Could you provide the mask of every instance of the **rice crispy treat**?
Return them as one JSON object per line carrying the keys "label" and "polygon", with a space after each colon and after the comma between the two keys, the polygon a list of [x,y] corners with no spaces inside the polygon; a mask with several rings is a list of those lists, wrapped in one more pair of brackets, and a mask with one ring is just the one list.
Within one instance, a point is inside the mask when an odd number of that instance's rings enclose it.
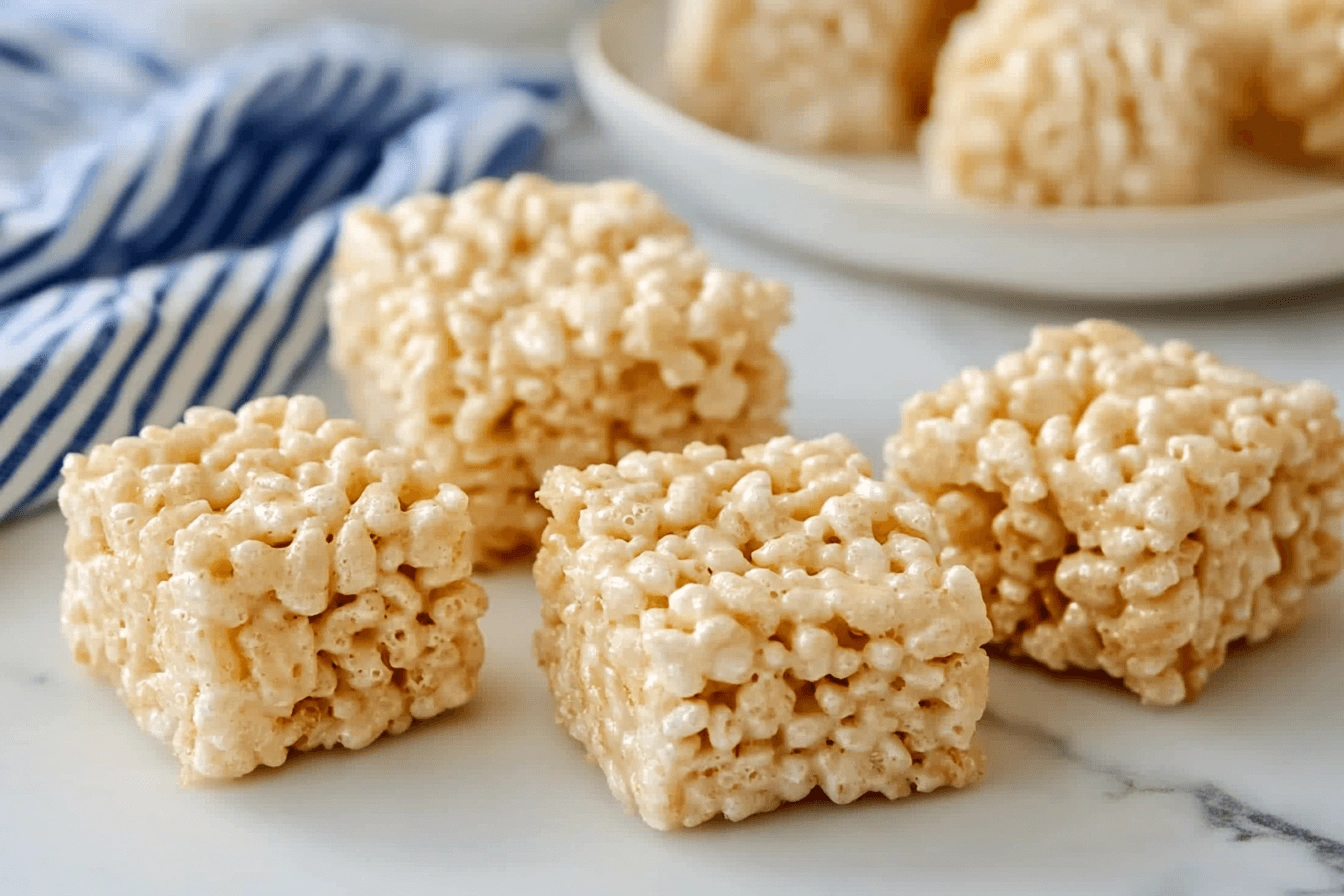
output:
{"label": "rice crispy treat", "polygon": [[936,54],[955,15],[973,5],[974,0],[674,0],[667,54],[668,68],[676,101],[686,112],[723,131],[788,150],[819,152],[875,152],[910,146],[927,101]]}
{"label": "rice crispy treat", "polygon": [[1251,0],[1256,20],[1267,36],[1268,52],[1260,79],[1267,114],[1281,127],[1266,136],[1264,127],[1257,135],[1265,141],[1291,145],[1277,147],[1279,155],[1335,166],[1344,165],[1344,0]]}
{"label": "rice crispy treat", "polygon": [[838,804],[875,791],[892,799],[978,780],[983,760],[972,735],[986,704],[989,626],[975,577],[966,567],[939,565],[931,509],[902,487],[873,480],[868,461],[840,435],[809,442],[779,437],[732,460],[721,447],[695,444],[678,453],[631,453],[614,466],[558,467],[547,475],[539,497],[552,514],[534,570],[544,604],[534,650],[556,700],[558,723],[584,745],[622,804],[657,829],[695,826],[719,814],[733,821],[802,799],[818,787]]}
{"label": "rice crispy treat", "polygon": [[714,267],[657,196],[630,182],[561,186],[530,174],[507,181],[481,181],[450,197],[427,195],[405,200],[387,213],[365,208],[346,217],[330,297],[333,359],[359,416],[376,436],[422,453],[470,496],[478,563],[494,564],[534,550],[547,517],[533,497],[545,471],[558,463],[580,466],[611,461],[636,448],[677,450],[693,441],[722,444],[734,451],[783,432],[788,372],[771,342],[789,316],[790,294],[784,285]]}
{"label": "rice crispy treat", "polygon": [[1098,670],[1121,680],[1147,703],[1169,705],[1196,698],[1233,641],[1256,643],[1299,622],[1305,612],[1307,589],[1333,577],[1341,567],[1340,529],[1344,511],[1344,442],[1333,396],[1318,382],[1279,385],[1179,342],[1148,346],[1137,333],[1113,323],[1089,320],[1072,328],[1038,328],[1027,351],[1003,357],[992,370],[969,370],[937,391],[916,396],[905,405],[902,429],[886,446],[887,478],[908,483],[934,506],[948,537],[941,563],[968,565],[980,580],[997,645],[1050,667]]}
{"label": "rice crispy treat", "polygon": [[1267,42],[1262,28],[1258,26],[1253,6],[1264,0],[1162,0],[1180,24],[1200,31],[1218,64],[1220,90],[1224,115],[1228,120],[1242,120],[1254,115],[1260,104],[1256,88],[1256,79],[1264,63],[1267,50]]}
{"label": "rice crispy treat", "polygon": [[1213,168],[1226,141],[1229,102],[1223,76],[1224,61],[1212,28],[1196,26],[1190,16],[1159,0],[1114,3],[1107,0],[984,0],[975,11],[958,20],[939,61],[930,116],[921,141],[932,186],[940,193],[1026,206],[1166,205],[1198,201],[1207,197]]}
{"label": "rice crispy treat", "polygon": [[469,577],[467,497],[455,486],[441,484],[429,464],[374,445],[351,420],[330,420],[318,399],[273,397],[245,404],[236,414],[207,407],[187,411],[184,422],[169,429],[157,427],[65,459],[59,502],[68,523],[62,626],[77,662],[113,685],[144,730],[172,746],[185,779],[232,778],[285,761],[289,752],[341,745],[354,750],[470,700],[484,655],[477,619],[486,611],[486,595]]}

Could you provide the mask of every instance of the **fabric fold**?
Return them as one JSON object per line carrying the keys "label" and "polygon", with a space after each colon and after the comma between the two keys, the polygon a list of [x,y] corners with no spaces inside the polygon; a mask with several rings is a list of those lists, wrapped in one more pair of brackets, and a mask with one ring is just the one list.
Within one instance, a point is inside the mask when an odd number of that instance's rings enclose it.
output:
{"label": "fabric fold", "polygon": [[[548,134],[562,125],[571,95],[563,61],[519,61],[477,50],[416,50],[385,32],[331,25],[228,54],[206,68],[185,72],[94,35],[0,23],[0,89],[38,77],[91,105],[100,82],[84,68],[56,64],[78,52],[119,59],[125,76],[109,81],[122,114],[102,123],[95,137],[53,152],[32,180],[0,188],[0,519],[52,500],[64,455],[153,424],[170,425],[192,404],[235,407],[254,396],[283,391],[319,351],[325,336],[324,277],[343,211],[353,203],[387,204],[420,191],[449,191],[482,176],[508,176],[534,160]],[[12,159],[38,152],[29,143],[61,132],[16,123],[0,132],[1,152]],[[145,89],[137,107],[127,97],[129,82]]]}

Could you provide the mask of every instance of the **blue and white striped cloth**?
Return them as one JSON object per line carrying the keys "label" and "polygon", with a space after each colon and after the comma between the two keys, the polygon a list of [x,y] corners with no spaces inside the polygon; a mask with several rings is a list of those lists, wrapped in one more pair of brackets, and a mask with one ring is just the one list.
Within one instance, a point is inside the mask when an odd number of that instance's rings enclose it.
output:
{"label": "blue and white striped cloth", "polygon": [[414,192],[451,190],[476,177],[508,175],[531,161],[564,107],[569,83],[560,63],[524,64],[477,51],[415,50],[388,35],[352,27],[328,26],[226,55],[206,68],[182,72],[150,53],[74,26],[0,20],[0,306],[0,520],[39,506],[54,497],[63,455],[153,424],[172,424],[192,404],[234,407],[251,397],[284,390],[319,350],[325,337],[324,275],[343,209],[351,202],[389,203]]}

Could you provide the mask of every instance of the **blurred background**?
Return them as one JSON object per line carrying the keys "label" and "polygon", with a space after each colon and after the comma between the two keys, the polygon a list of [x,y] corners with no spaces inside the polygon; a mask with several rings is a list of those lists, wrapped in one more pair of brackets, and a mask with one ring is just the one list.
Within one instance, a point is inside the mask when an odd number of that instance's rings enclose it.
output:
{"label": "blurred background", "polygon": [[188,58],[201,58],[222,48],[314,19],[340,18],[378,26],[394,27],[422,40],[462,42],[492,46],[561,48],[571,27],[587,12],[600,5],[600,0],[233,0],[224,3],[213,0],[14,0],[0,4],[0,9],[13,8],[43,12],[66,11],[78,16],[109,22],[129,34]]}

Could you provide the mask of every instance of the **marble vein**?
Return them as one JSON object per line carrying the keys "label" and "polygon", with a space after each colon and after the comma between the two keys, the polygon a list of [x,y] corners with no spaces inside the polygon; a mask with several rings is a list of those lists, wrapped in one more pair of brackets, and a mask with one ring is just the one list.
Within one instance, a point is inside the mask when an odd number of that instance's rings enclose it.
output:
{"label": "marble vein", "polygon": [[1327,894],[1344,894],[1344,843],[1316,833],[1275,814],[1254,807],[1211,782],[1180,783],[1134,774],[1117,765],[1095,762],[1077,751],[1067,737],[1033,723],[1008,719],[990,710],[984,715],[984,720],[1009,732],[1046,746],[1061,759],[1116,782],[1120,789],[1110,795],[1114,799],[1122,799],[1132,794],[1184,795],[1197,802],[1205,824],[1212,829],[1230,832],[1236,842],[1267,839],[1294,844],[1307,850],[1318,864],[1336,880],[1338,886],[1327,890],[1293,891],[1288,896],[1323,896]]}

